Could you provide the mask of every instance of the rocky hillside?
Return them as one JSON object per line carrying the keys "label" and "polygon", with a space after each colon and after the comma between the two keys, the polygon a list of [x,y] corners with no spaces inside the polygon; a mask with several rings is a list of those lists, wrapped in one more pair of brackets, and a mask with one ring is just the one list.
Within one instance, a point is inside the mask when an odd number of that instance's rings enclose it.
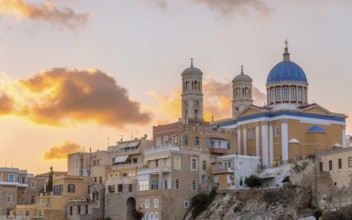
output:
{"label": "rocky hillside", "polygon": [[[249,189],[241,190],[217,190],[217,194],[210,204],[207,206],[206,210],[202,212],[195,218],[192,215],[192,208],[186,215],[184,219],[189,220],[195,219],[200,220],[208,219],[231,220],[278,220],[301,219],[310,220],[327,212],[326,210],[321,210],[315,206],[316,202],[314,183],[314,164],[310,159],[302,162],[292,165],[290,173],[290,181],[285,183],[284,187],[278,188]],[[333,217],[342,215],[338,212],[334,214],[326,214],[323,219],[329,220],[338,219],[342,219]],[[349,208],[342,213],[347,213],[345,216],[349,214]],[[342,218],[349,219],[351,218]]]}

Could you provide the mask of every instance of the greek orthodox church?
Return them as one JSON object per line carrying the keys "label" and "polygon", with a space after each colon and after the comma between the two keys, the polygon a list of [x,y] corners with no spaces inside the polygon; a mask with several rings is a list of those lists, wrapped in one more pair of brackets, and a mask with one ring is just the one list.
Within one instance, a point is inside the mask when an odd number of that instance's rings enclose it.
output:
{"label": "greek orthodox church", "polygon": [[[332,112],[316,103],[309,103],[308,94],[309,85],[306,74],[301,67],[292,61],[286,42],[282,61],[275,65],[268,74],[266,83],[267,95],[267,104],[263,106],[253,105],[252,90],[252,78],[245,74],[242,66],[241,73],[234,78],[232,82],[232,117],[225,119],[211,122],[211,126],[216,128],[233,129],[237,132],[236,143],[232,143],[231,146],[237,154],[242,155],[260,156],[262,165],[266,167],[272,167],[281,163],[285,163],[305,157],[320,151],[331,150],[337,148],[346,147],[345,123],[346,115]],[[194,67],[192,62],[191,67],[185,70],[182,74],[183,85],[182,100],[182,121],[203,120],[203,110],[202,73],[199,69]]]}

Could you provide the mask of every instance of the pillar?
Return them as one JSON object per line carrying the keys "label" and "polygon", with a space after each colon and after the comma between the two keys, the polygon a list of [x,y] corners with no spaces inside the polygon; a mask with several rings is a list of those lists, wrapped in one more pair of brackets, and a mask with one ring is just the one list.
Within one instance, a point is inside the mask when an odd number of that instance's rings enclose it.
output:
{"label": "pillar", "polygon": [[267,168],[269,164],[268,163],[268,123],[267,121],[263,121],[262,124],[262,164],[264,168]]}
{"label": "pillar", "polygon": [[272,122],[270,122],[269,127],[269,166],[272,167],[273,167],[273,157],[274,159],[273,150],[273,126]]}
{"label": "pillar", "polygon": [[240,126],[238,126],[237,133],[237,152],[236,152],[239,156],[241,153],[241,130]]}
{"label": "pillar", "polygon": [[243,155],[247,155],[247,141],[246,132],[246,128],[244,125],[243,132]]}
{"label": "pillar", "polygon": [[256,126],[256,156],[260,156],[259,153],[259,137],[260,139],[259,134],[259,124],[257,121]]}
{"label": "pillar", "polygon": [[282,161],[283,163],[287,163],[288,161],[288,126],[287,119],[283,119],[281,124],[282,148]]}

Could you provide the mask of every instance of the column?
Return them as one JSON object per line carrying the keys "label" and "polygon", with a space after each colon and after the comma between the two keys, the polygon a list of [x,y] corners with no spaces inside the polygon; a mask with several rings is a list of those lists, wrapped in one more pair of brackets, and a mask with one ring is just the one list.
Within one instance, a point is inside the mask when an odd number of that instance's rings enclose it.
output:
{"label": "column", "polygon": [[288,128],[287,119],[283,119],[282,122],[281,126],[282,146],[282,161],[283,163],[287,163],[288,161]]}
{"label": "column", "polygon": [[347,141],[346,140],[346,125],[342,125],[342,148],[345,148],[346,146]]}
{"label": "column", "polygon": [[[161,171],[160,170],[159,174],[158,189],[163,189],[163,172]],[[199,165],[198,163],[197,166]]]}
{"label": "column", "polygon": [[262,124],[262,164],[264,168],[267,168],[269,164],[268,163],[268,123],[267,121],[263,121]]}
{"label": "column", "polygon": [[269,124],[269,163],[270,167],[273,167],[273,156],[274,158],[273,151],[273,125],[271,121]]}
{"label": "column", "polygon": [[236,154],[240,155],[241,153],[241,130],[240,126],[238,126],[237,133],[237,150]]}
{"label": "column", "polygon": [[247,141],[246,132],[246,128],[244,125],[243,132],[243,152],[244,150],[243,155],[247,155]]}
{"label": "column", "polygon": [[259,153],[259,137],[260,139],[259,134],[259,124],[257,121],[256,126],[256,156],[260,156]]}

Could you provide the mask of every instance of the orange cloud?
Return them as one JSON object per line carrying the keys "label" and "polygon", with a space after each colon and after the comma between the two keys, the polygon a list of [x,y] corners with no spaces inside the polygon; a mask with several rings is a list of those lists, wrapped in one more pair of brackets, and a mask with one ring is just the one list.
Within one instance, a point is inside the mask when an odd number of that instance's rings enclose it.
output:
{"label": "orange cloud", "polygon": [[[231,117],[232,111],[232,81],[226,81],[225,83],[217,81],[211,78],[207,78],[203,83],[203,90],[204,94],[203,99],[203,103],[204,109],[203,116],[206,121],[211,121],[213,116],[215,120]],[[175,89],[170,96],[161,96],[153,92],[149,94],[155,101],[153,104],[146,106],[146,109],[150,109],[158,119],[156,124],[161,124],[173,122],[179,119],[181,115],[181,89]],[[253,98],[255,101],[255,103],[262,104],[266,99],[265,94],[261,92],[257,87],[253,87]]]}
{"label": "orange cloud", "polygon": [[88,14],[78,14],[70,8],[65,7],[60,10],[55,4],[46,2],[40,5],[36,5],[27,3],[23,0],[0,0],[0,16],[11,16],[20,19],[25,18],[35,20],[40,20],[62,25],[70,28],[74,28],[80,25],[84,25],[88,22],[90,15]]}
{"label": "orange cloud", "polygon": [[12,83],[7,83],[3,88],[4,92],[10,94],[16,107],[11,114],[27,118],[36,123],[54,126],[66,126],[79,123],[92,122],[102,125],[106,125],[118,128],[122,128],[126,124],[143,124],[148,123],[151,119],[151,114],[148,112],[142,112],[139,103],[130,99],[126,89],[118,85],[114,78],[97,69],[82,70],[78,69],[55,68],[50,70],[45,71],[35,74],[26,80],[16,80]]}
{"label": "orange cloud", "polygon": [[0,115],[4,114],[8,114],[9,113],[13,110],[13,100],[5,94],[1,92],[0,93]]}
{"label": "orange cloud", "polygon": [[81,150],[81,146],[75,143],[66,141],[65,142],[51,146],[43,155],[44,160],[61,159],[66,159],[68,154],[77,152]]}

